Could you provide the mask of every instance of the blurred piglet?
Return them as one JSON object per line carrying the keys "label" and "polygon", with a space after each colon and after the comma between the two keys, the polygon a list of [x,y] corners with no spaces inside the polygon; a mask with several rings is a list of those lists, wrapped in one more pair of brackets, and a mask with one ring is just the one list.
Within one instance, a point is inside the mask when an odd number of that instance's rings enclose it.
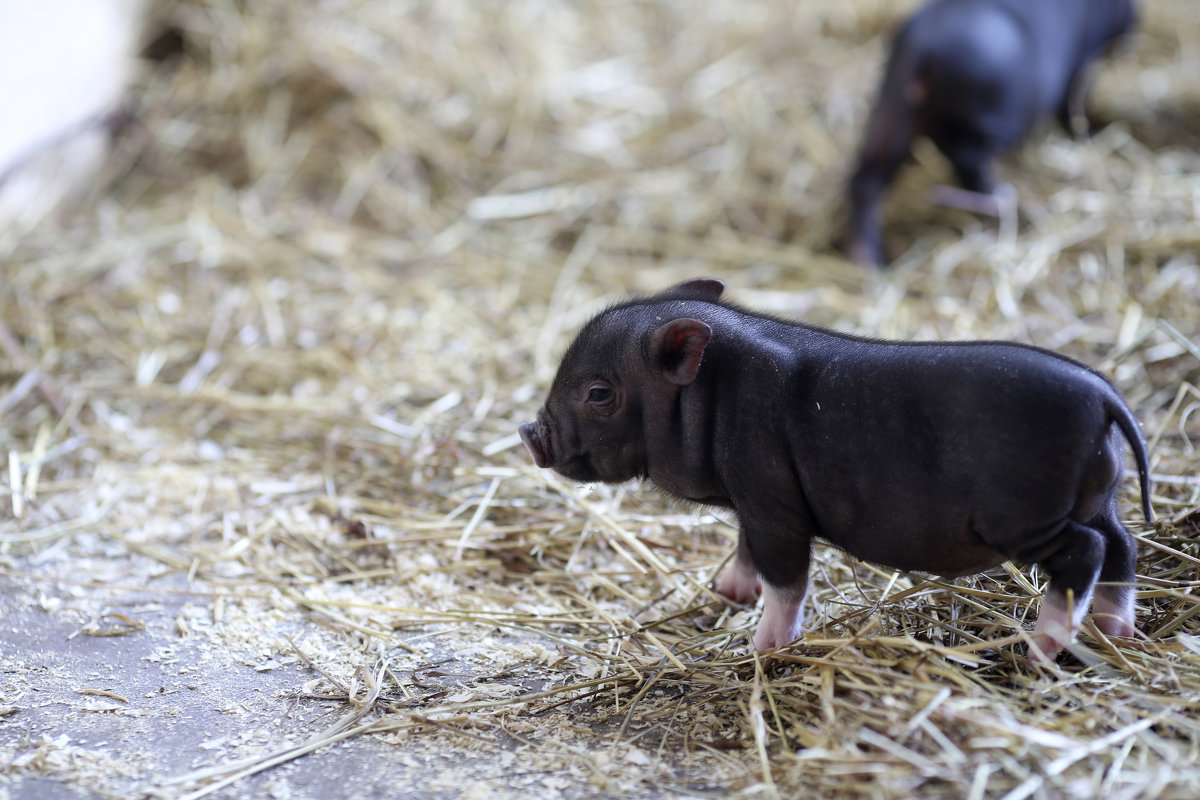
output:
{"label": "blurred piglet", "polygon": [[760,651],[784,645],[801,636],[812,540],[822,539],[861,559],[895,568],[953,576],[973,574],[1011,560],[1041,565],[1051,581],[1033,636],[1033,658],[1050,659],[1072,640],[1095,595],[1096,625],[1109,635],[1133,636],[1135,542],[1118,518],[1117,494],[1122,473],[1121,436],[1133,449],[1142,488],[1142,511],[1151,518],[1146,450],[1136,419],[1112,385],[1096,371],[1047,350],[1003,342],[890,342],[860,338],[757,314],[720,300],[722,282],[694,279],[655,296],[614,305],[588,322],[567,350],[537,421],[520,426],[520,434],[537,464],[579,481],[619,482],[641,477],[677,498],[734,509],[741,525],[737,554],[715,582],[719,593],[739,603],[754,599],[761,585],[766,602],[753,642]]}
{"label": "blurred piglet", "polygon": [[12,224],[32,225],[66,197],[82,191],[104,162],[109,142],[108,121],[117,110],[131,72],[143,9],[143,0],[0,0],[0,135],[0,229]]}
{"label": "blurred piglet", "polygon": [[964,190],[941,188],[938,200],[981,213],[998,214],[1015,207],[1015,194],[1009,186],[998,186],[992,174],[992,161],[999,152],[1015,147],[1038,121],[1054,113],[1068,131],[1084,114],[1087,66],[1113,39],[1130,30],[1134,23],[1134,0],[934,0],[913,13],[895,37],[877,100],[869,119],[858,163],[848,188],[851,213],[845,251],[850,258],[864,264],[881,265],[886,261],[881,232],[882,195],[918,137],[927,136],[950,161]]}

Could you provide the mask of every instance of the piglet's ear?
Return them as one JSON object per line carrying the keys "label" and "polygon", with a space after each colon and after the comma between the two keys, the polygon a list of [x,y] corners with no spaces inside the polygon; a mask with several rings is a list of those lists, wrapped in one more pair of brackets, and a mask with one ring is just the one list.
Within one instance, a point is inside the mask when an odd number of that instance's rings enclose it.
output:
{"label": "piglet's ear", "polygon": [[664,296],[681,296],[701,298],[714,301],[720,298],[726,285],[718,279],[706,278],[698,278],[681,283],[663,292]]}
{"label": "piglet's ear", "polygon": [[685,318],[675,320],[660,327],[651,335],[650,350],[651,357],[671,383],[682,386],[690,384],[695,380],[701,361],[704,350],[711,337],[712,331],[708,325],[698,320]]}

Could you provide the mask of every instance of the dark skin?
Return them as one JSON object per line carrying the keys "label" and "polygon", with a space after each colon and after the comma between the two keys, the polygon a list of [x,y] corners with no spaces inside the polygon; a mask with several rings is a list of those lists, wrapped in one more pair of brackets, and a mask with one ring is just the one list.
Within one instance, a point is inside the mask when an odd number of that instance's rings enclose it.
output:
{"label": "dark skin", "polygon": [[521,426],[521,435],[537,464],[579,481],[619,482],[641,476],[677,498],[735,509],[740,522],[739,552],[716,582],[720,593],[740,603],[752,599],[761,584],[767,599],[754,644],[761,650],[783,645],[800,636],[812,540],[821,539],[871,563],[950,576],[973,574],[1009,560],[1040,564],[1050,576],[1050,589],[1033,639],[1035,657],[1050,658],[1071,640],[1095,592],[1097,625],[1112,635],[1133,635],[1133,593],[1129,586],[1096,586],[1097,581],[1133,583],[1134,542],[1116,516],[1123,438],[1133,449],[1143,488],[1143,511],[1150,518],[1146,453],[1136,420],[1114,388],[1098,372],[1049,351],[1011,343],[888,342],[858,338],[750,312],[720,300],[720,281],[700,280],[608,309],[585,326],[566,353],[538,421]]}
{"label": "dark skin", "polygon": [[998,186],[992,172],[995,155],[1015,147],[1038,121],[1053,115],[1071,132],[1084,109],[1085,75],[1088,66],[1113,39],[1133,28],[1133,0],[934,0],[916,11],[897,32],[849,188],[851,215],[845,249],[850,259],[878,267],[886,261],[881,232],[883,194],[909,156],[913,140],[926,135],[950,161],[964,192],[942,194],[972,211],[999,214],[1016,196]]}

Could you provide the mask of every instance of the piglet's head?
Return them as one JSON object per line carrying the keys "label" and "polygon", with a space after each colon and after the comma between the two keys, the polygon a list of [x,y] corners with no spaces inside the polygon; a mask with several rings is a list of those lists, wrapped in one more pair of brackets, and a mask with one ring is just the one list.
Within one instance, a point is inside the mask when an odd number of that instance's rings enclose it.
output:
{"label": "piglet's head", "polygon": [[646,418],[663,418],[656,410],[666,410],[680,388],[695,382],[712,330],[705,322],[687,317],[672,318],[662,314],[673,305],[669,300],[714,299],[723,287],[718,281],[693,281],[673,288],[650,300],[627,303],[602,312],[582,329],[563,357],[546,402],[534,422],[520,426],[520,435],[537,465],[578,481],[616,483],[649,474],[645,430]]}

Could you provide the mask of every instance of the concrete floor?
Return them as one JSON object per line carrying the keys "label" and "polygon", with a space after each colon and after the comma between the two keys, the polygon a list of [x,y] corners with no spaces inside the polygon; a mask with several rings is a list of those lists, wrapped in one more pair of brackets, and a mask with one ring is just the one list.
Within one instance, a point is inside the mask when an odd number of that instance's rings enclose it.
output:
{"label": "concrete floor", "polygon": [[[301,698],[301,687],[316,674],[295,663],[264,670],[234,660],[230,654],[208,646],[200,636],[181,637],[174,623],[187,596],[165,603],[161,597],[129,597],[123,606],[110,609],[147,623],[144,630],[118,636],[88,635],[58,614],[41,609],[33,593],[0,577],[0,772],[0,800],[133,796],[180,797],[197,786],[172,785],[169,780],[200,769],[305,740],[333,725],[347,711],[346,705]],[[367,735],[348,739],[240,781],[209,796],[217,798],[443,797],[462,796],[458,789],[437,786],[448,754],[433,751],[418,739],[400,748]],[[494,753],[480,753],[473,772],[505,782]],[[452,765],[460,769],[473,761],[470,753],[455,753]],[[112,692],[122,700],[95,692]]]}

